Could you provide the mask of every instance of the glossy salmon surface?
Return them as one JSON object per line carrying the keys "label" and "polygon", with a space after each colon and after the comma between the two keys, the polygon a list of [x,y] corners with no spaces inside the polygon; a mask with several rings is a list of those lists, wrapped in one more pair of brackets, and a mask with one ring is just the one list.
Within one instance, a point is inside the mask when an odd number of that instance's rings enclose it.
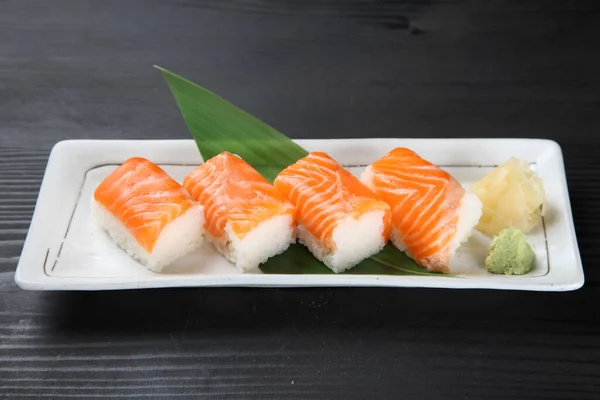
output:
{"label": "glossy salmon surface", "polygon": [[464,188],[447,172],[422,158],[412,150],[405,148],[396,148],[370,165],[361,178],[378,196],[390,205],[392,212],[393,242],[402,250],[406,251],[415,261],[433,271],[447,272],[459,221],[461,201],[466,192]]}
{"label": "glossy salmon surface", "polygon": [[237,237],[242,238],[259,224],[266,220],[279,215],[290,215],[292,222],[292,229],[295,225],[296,209],[278,190],[255,169],[240,157],[227,152],[223,152],[195,169],[185,178],[183,185],[196,201],[203,205],[206,219],[205,228],[213,237],[218,238],[222,237],[228,224]]}
{"label": "glossy salmon surface", "polygon": [[385,202],[381,200],[357,178],[327,154],[322,152],[312,152],[307,156],[280,172],[274,182],[274,186],[288,197],[297,208],[297,214],[298,222],[319,241],[329,246],[333,246],[331,242],[333,232],[339,223],[350,217],[357,219],[366,213],[377,210],[384,210],[384,227],[382,235],[387,241],[390,219],[390,208]]}
{"label": "glossy salmon surface", "polygon": [[166,225],[175,220],[197,204],[183,187],[173,179],[161,168],[149,160],[139,157],[129,158],[100,183],[94,193],[94,199],[122,223],[146,251],[151,252],[160,234]]}

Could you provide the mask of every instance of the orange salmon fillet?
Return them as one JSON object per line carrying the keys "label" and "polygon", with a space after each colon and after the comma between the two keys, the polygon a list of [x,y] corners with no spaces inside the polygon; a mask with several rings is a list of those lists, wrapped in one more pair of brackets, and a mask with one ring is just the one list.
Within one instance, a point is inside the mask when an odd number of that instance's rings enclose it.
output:
{"label": "orange salmon fillet", "polygon": [[369,166],[361,178],[378,196],[389,204],[392,210],[392,240],[397,247],[404,251],[418,263],[431,271],[448,272],[448,267],[453,251],[460,215],[460,205],[466,191],[449,173],[422,158],[413,151],[405,148],[396,148]]}
{"label": "orange salmon fillet", "polygon": [[94,192],[94,199],[121,222],[131,233],[137,241],[150,254],[161,232],[165,226],[182,215],[197,204],[178,182],[173,179],[160,167],[148,160],[140,157],[135,157],[127,160],[101,182]]}
{"label": "orange salmon fillet", "polygon": [[390,223],[390,208],[354,176],[326,153],[322,152],[311,152],[310,154],[284,170],[278,175],[274,182],[274,186],[288,197],[297,208],[298,222],[321,243],[326,247],[335,248],[332,235],[336,227],[349,216],[357,219],[366,213],[377,210],[384,210],[384,228],[382,233],[383,239],[387,240]]}
{"label": "orange salmon fillet", "polygon": [[278,215],[290,215],[295,226],[296,208],[267,180],[249,164],[239,157],[227,152],[223,152],[195,169],[184,179],[183,186],[205,209],[205,228],[214,238],[222,238],[228,222],[232,230],[240,239],[262,222]]}

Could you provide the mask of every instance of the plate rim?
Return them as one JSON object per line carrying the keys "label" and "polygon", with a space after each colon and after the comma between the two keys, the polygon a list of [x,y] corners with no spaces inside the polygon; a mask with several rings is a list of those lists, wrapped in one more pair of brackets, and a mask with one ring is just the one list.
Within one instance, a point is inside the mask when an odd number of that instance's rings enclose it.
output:
{"label": "plate rim", "polygon": [[[369,287],[477,289],[532,291],[572,291],[581,288],[586,282],[574,223],[569,189],[562,150],[559,144],[551,139],[521,138],[350,138],[294,139],[298,144],[305,145],[327,142],[333,145],[337,143],[359,144],[366,141],[407,142],[484,142],[488,144],[515,144],[519,142],[539,143],[554,152],[556,159],[553,163],[559,168],[560,175],[554,178],[566,193],[561,211],[567,215],[566,221],[568,230],[564,239],[571,244],[574,259],[568,276],[558,282],[553,282],[554,275],[550,272],[542,276],[521,278],[512,276],[508,281],[497,278],[490,282],[477,279],[454,277],[365,275],[314,275],[260,274],[260,282],[256,283],[256,275],[235,275],[234,282],[230,282],[232,276],[212,276],[201,281],[190,279],[183,279],[176,275],[166,276],[162,275],[161,279],[135,278],[71,278],[51,276],[45,273],[32,273],[31,269],[44,267],[26,265],[28,253],[38,249],[31,249],[34,235],[39,235],[41,204],[50,193],[52,177],[62,168],[68,167],[74,156],[73,151],[85,146],[136,144],[142,144],[146,146],[161,146],[168,145],[193,147],[197,153],[197,161],[203,162],[193,139],[69,139],[57,142],[52,148],[47,163],[29,228],[14,275],[15,285],[24,290],[114,290],[189,287]],[[524,279],[531,283],[520,285],[514,283]]]}

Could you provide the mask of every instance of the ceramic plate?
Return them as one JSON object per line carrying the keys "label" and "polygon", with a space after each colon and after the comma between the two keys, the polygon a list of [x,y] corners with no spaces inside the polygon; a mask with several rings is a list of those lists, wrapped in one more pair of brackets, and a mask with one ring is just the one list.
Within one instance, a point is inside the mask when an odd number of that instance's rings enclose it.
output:
{"label": "ceramic plate", "polygon": [[468,288],[550,291],[575,290],[583,285],[584,277],[573,223],[561,149],[554,141],[527,139],[341,139],[337,140],[297,140],[304,149],[325,151],[356,175],[367,165],[395,147],[402,146],[413,149],[423,157],[450,172],[464,185],[469,185],[499,164],[514,156],[529,162],[543,180],[547,196],[548,211],[536,230],[527,235],[536,253],[535,268],[525,276],[508,276],[491,274],[482,266],[491,240],[476,232],[460,249],[452,266],[458,274],[452,277],[332,274],[298,275],[251,273],[241,274],[208,244],[172,265],[165,273],[159,274],[150,271],[126,255],[94,224],[90,214],[90,199],[95,188],[108,174],[129,157],[140,156],[152,160],[181,182],[186,174],[203,161],[193,140],[133,141],[66,141],[58,143],[52,150],[29,231],[15,275],[17,286],[29,290],[98,290],[173,287],[227,286],[264,287],[345,286]]}

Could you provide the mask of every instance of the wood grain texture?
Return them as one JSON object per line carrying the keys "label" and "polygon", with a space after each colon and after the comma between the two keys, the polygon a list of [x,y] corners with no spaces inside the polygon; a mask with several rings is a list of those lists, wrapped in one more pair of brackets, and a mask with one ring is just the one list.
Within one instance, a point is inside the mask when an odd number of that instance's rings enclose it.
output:
{"label": "wood grain texture", "polygon": [[[600,317],[596,305],[600,303],[600,222],[598,178],[600,167],[600,4],[594,0],[467,1],[371,0],[292,1],[258,0],[156,1],[0,0],[0,398],[93,398],[362,399],[600,399]],[[197,81],[295,138],[355,137],[530,137],[554,139],[563,147],[575,222],[587,281],[581,290],[568,293],[539,293],[473,290],[367,289],[202,289],[130,291],[95,293],[28,293],[15,288],[13,274],[31,217],[51,146],[59,140],[77,138],[186,138],[190,137],[155,63]]]}

